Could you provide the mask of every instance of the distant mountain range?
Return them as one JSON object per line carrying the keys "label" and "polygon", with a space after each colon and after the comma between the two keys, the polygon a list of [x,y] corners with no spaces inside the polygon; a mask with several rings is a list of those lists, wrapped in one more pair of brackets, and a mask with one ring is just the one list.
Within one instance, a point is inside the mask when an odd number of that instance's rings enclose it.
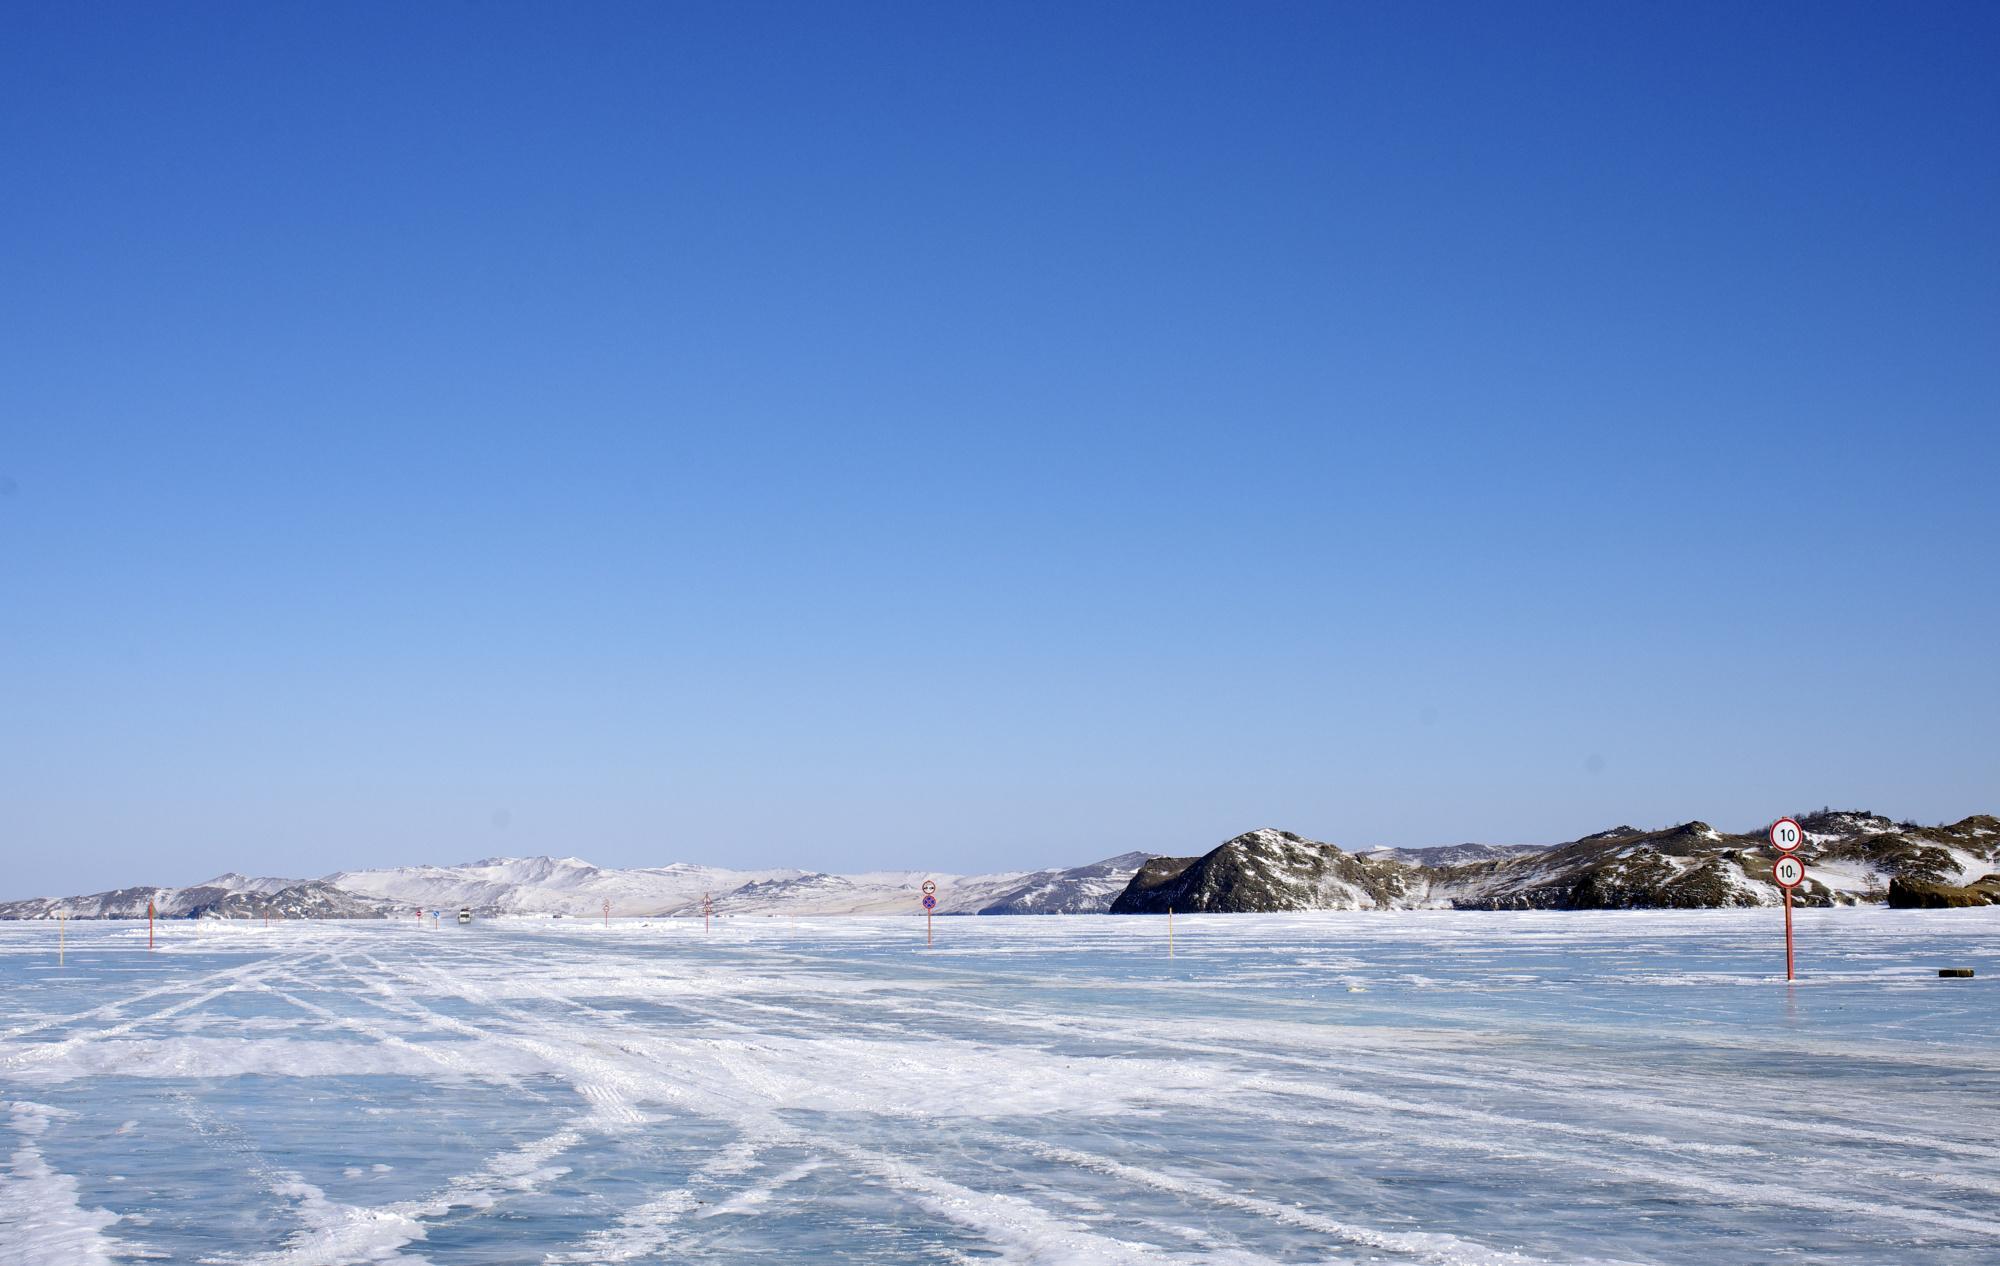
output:
{"label": "distant mountain range", "polygon": [[965,876],[913,871],[839,875],[786,869],[738,870],[679,863],[654,868],[604,869],[575,857],[494,858],[455,866],[420,866],[338,872],[312,881],[228,873],[186,888],[127,888],[70,898],[41,898],[0,903],[0,919],[83,918],[144,918],[150,901],[161,918],[344,918],[408,917],[418,910],[473,908],[475,914],[598,917],[608,901],[615,916],[699,916],[706,895],[719,915],[907,913],[920,910],[921,886],[926,879],[936,882],[939,914],[1028,914],[1103,913],[1150,854],[1131,853],[1075,868]]}
{"label": "distant mountain range", "polygon": [[[149,901],[167,918],[408,918],[415,910],[472,908],[475,914],[597,917],[608,900],[614,916],[699,916],[706,895],[719,915],[914,914],[924,879],[934,880],[941,914],[1185,913],[1394,908],[1523,909],[1706,908],[1775,904],[1781,897],[1771,878],[1773,852],[1762,830],[1729,835],[1698,821],[1658,830],[1622,826],[1548,847],[1468,844],[1355,852],[1284,831],[1263,829],[1237,836],[1200,857],[1173,858],[1134,851],[1076,868],[960,876],[909,871],[841,875],[785,869],[737,870],[678,863],[655,868],[603,869],[575,857],[496,858],[460,865],[345,871],[309,881],[228,873],[187,888],[127,888],[84,896],[0,902],[0,919],[144,918]],[[1912,906],[2000,904],[2000,820],[1984,815],[1930,828],[1859,811],[1800,814],[1809,879],[1794,895],[1807,906],[1873,903]]]}

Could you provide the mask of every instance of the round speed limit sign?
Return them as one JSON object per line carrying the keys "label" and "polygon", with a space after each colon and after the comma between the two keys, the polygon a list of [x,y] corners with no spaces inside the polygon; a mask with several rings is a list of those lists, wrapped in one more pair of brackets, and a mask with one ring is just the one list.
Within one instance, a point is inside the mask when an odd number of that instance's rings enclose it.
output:
{"label": "round speed limit sign", "polygon": [[1794,819],[1782,818],[1770,828],[1770,840],[1774,847],[1782,853],[1789,853],[1798,848],[1803,841],[1804,834],[1800,826]]}
{"label": "round speed limit sign", "polygon": [[1778,859],[1773,869],[1773,878],[1778,885],[1787,889],[1793,888],[1801,884],[1806,876],[1806,869],[1802,860],[1793,855],[1788,854]]}

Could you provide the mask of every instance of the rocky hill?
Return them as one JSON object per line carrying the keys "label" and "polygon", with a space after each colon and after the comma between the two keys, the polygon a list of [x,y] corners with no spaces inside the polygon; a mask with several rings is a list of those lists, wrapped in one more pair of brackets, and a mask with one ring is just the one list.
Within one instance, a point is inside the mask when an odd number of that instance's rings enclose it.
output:
{"label": "rocky hill", "polygon": [[[1763,828],[1729,835],[1697,820],[1657,831],[1621,826],[1549,848],[1495,850],[1483,856],[1456,845],[1436,850],[1379,850],[1358,854],[1287,832],[1265,829],[1235,837],[1200,858],[1155,858],[1140,869],[1110,908],[1111,913],[1222,912],[1376,908],[1543,909],[1706,908],[1776,904],[1782,897],[1770,878],[1774,854]],[[1824,811],[1796,815],[1808,837],[1800,850],[1809,878],[1794,894],[1800,904],[1822,906],[1882,901],[1906,906],[2000,903],[2000,821],[1984,815],[1930,828],[1869,813]]]}
{"label": "rocky hill", "polygon": [[1238,912],[1357,908],[1417,904],[1410,882],[1421,881],[1421,868],[1358,855],[1288,832],[1264,828],[1235,837],[1199,858],[1156,857],[1145,863],[1108,909],[1113,914],[1179,911]]}

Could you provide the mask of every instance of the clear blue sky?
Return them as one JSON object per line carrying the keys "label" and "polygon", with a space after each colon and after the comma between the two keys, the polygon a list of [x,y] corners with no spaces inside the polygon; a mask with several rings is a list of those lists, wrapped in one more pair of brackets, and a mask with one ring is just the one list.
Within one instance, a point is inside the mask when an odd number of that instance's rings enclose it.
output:
{"label": "clear blue sky", "polygon": [[12,4],[0,77],[0,895],[550,851],[602,861],[965,869],[1080,862],[1130,848],[1189,853],[1261,824],[1357,845],[1564,839],[1620,822],[1753,824],[1828,801],[1932,820],[2000,809],[2000,425],[2000,8],[1990,4],[1148,4]]}

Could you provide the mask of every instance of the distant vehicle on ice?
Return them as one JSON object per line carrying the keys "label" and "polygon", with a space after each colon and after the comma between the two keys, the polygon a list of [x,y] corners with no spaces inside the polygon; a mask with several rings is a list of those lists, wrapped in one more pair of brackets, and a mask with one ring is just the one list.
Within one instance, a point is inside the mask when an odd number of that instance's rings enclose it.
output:
{"label": "distant vehicle on ice", "polygon": [[457,917],[460,924],[469,924],[472,920],[472,912],[470,906],[465,906],[460,909]]}

